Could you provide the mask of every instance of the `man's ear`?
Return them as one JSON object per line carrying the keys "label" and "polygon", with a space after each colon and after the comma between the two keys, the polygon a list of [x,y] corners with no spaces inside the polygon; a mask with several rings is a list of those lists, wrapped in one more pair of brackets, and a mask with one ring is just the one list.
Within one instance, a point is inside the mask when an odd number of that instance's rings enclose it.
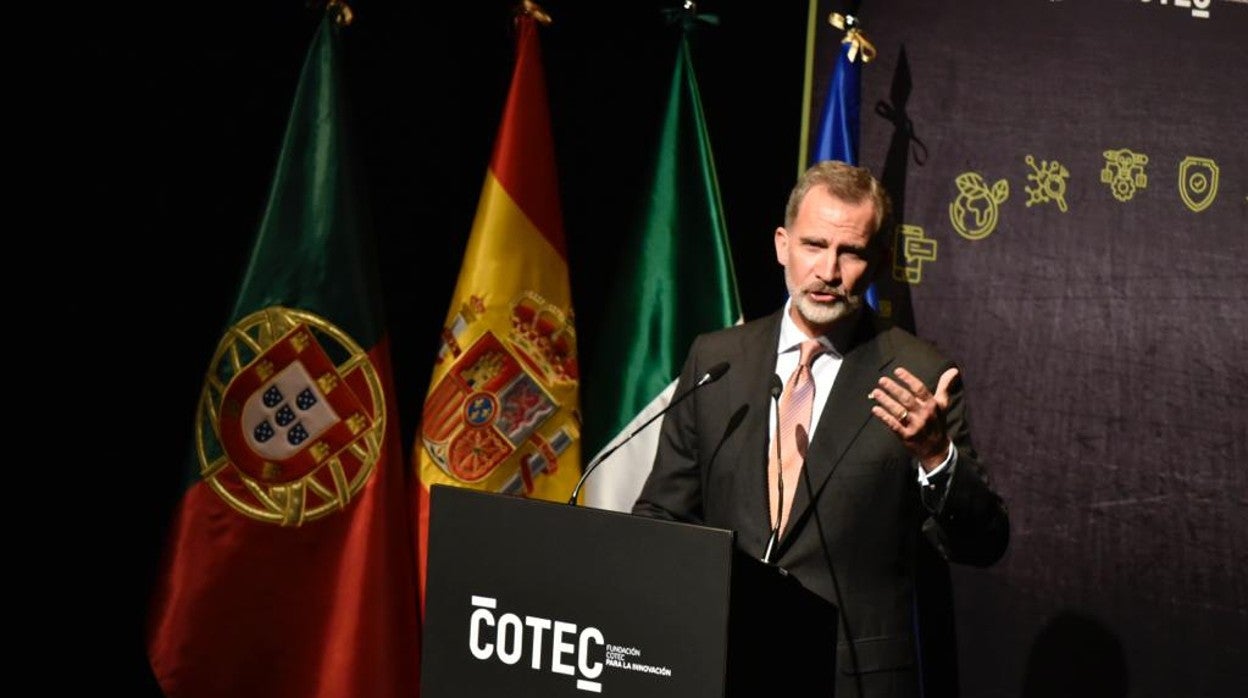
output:
{"label": "man's ear", "polygon": [[786,266],[788,259],[788,245],[790,242],[788,231],[782,226],[776,228],[774,235],[774,242],[777,261],[782,266]]}

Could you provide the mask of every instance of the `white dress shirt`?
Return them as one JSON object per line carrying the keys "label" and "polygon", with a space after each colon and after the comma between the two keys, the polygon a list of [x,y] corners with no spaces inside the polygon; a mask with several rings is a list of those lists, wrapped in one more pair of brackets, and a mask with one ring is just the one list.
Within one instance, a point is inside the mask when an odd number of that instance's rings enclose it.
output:
{"label": "white dress shirt", "polygon": [[[826,335],[818,338],[825,351],[816,357],[811,366],[811,375],[815,384],[808,442],[813,442],[828,397],[844,359]],[[775,373],[785,385],[798,364],[801,344],[810,338],[800,330],[790,316],[791,298],[785,304],[779,336]],[[951,476],[957,461],[956,448],[950,443],[948,454],[943,462],[929,473],[915,460],[918,481],[921,486],[929,486],[929,480],[947,469]],[[773,452],[776,427],[774,408],[769,418],[770,430],[768,453]]]}

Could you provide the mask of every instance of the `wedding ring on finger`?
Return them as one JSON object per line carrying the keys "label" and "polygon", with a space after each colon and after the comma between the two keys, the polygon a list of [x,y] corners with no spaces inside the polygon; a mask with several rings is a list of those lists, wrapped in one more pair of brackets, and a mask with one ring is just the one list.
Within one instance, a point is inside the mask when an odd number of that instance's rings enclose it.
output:
{"label": "wedding ring on finger", "polygon": [[909,414],[908,409],[903,408],[902,412],[897,418],[898,422],[904,424],[907,419]]}

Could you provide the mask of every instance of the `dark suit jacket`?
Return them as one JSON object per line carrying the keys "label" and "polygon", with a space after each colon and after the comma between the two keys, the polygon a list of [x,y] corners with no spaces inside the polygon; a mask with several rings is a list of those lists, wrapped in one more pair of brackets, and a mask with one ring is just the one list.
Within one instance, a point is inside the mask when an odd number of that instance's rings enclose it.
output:
{"label": "dark suit jacket", "polygon": [[[789,527],[779,544],[778,563],[809,589],[840,607],[837,697],[917,695],[918,663],[931,654],[915,640],[912,617],[920,559],[942,559],[981,565],[991,564],[1003,554],[1008,540],[1008,519],[1000,498],[992,491],[971,444],[961,380],[952,385],[946,426],[958,452],[957,469],[934,488],[921,488],[916,479],[916,465],[895,434],[871,415],[868,395],[879,377],[903,365],[934,391],[939,376],[953,364],[929,344],[864,312],[860,317],[805,458],[804,473],[796,488]],[[692,345],[679,379],[678,394],[719,361],[730,362],[728,374],[676,405],[665,417],[653,470],[634,508],[634,513],[736,530],[738,546],[747,554],[761,559],[769,533],[766,469],[771,377],[774,371],[782,310],[764,319],[698,337]],[[945,686],[929,685],[928,695],[948,695],[957,689],[947,681]],[[950,677],[955,667],[943,666],[932,675]],[[950,644],[943,661],[954,661]]]}

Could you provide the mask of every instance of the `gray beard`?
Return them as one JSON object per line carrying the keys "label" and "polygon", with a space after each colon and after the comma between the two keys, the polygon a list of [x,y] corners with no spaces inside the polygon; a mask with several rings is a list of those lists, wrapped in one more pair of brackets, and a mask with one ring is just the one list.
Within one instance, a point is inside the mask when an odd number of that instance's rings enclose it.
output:
{"label": "gray beard", "polygon": [[864,297],[860,294],[851,294],[844,296],[842,300],[829,304],[818,303],[812,300],[805,294],[799,294],[794,297],[794,305],[797,309],[799,314],[809,323],[816,326],[829,326],[839,320],[853,314],[861,308],[864,302]]}

